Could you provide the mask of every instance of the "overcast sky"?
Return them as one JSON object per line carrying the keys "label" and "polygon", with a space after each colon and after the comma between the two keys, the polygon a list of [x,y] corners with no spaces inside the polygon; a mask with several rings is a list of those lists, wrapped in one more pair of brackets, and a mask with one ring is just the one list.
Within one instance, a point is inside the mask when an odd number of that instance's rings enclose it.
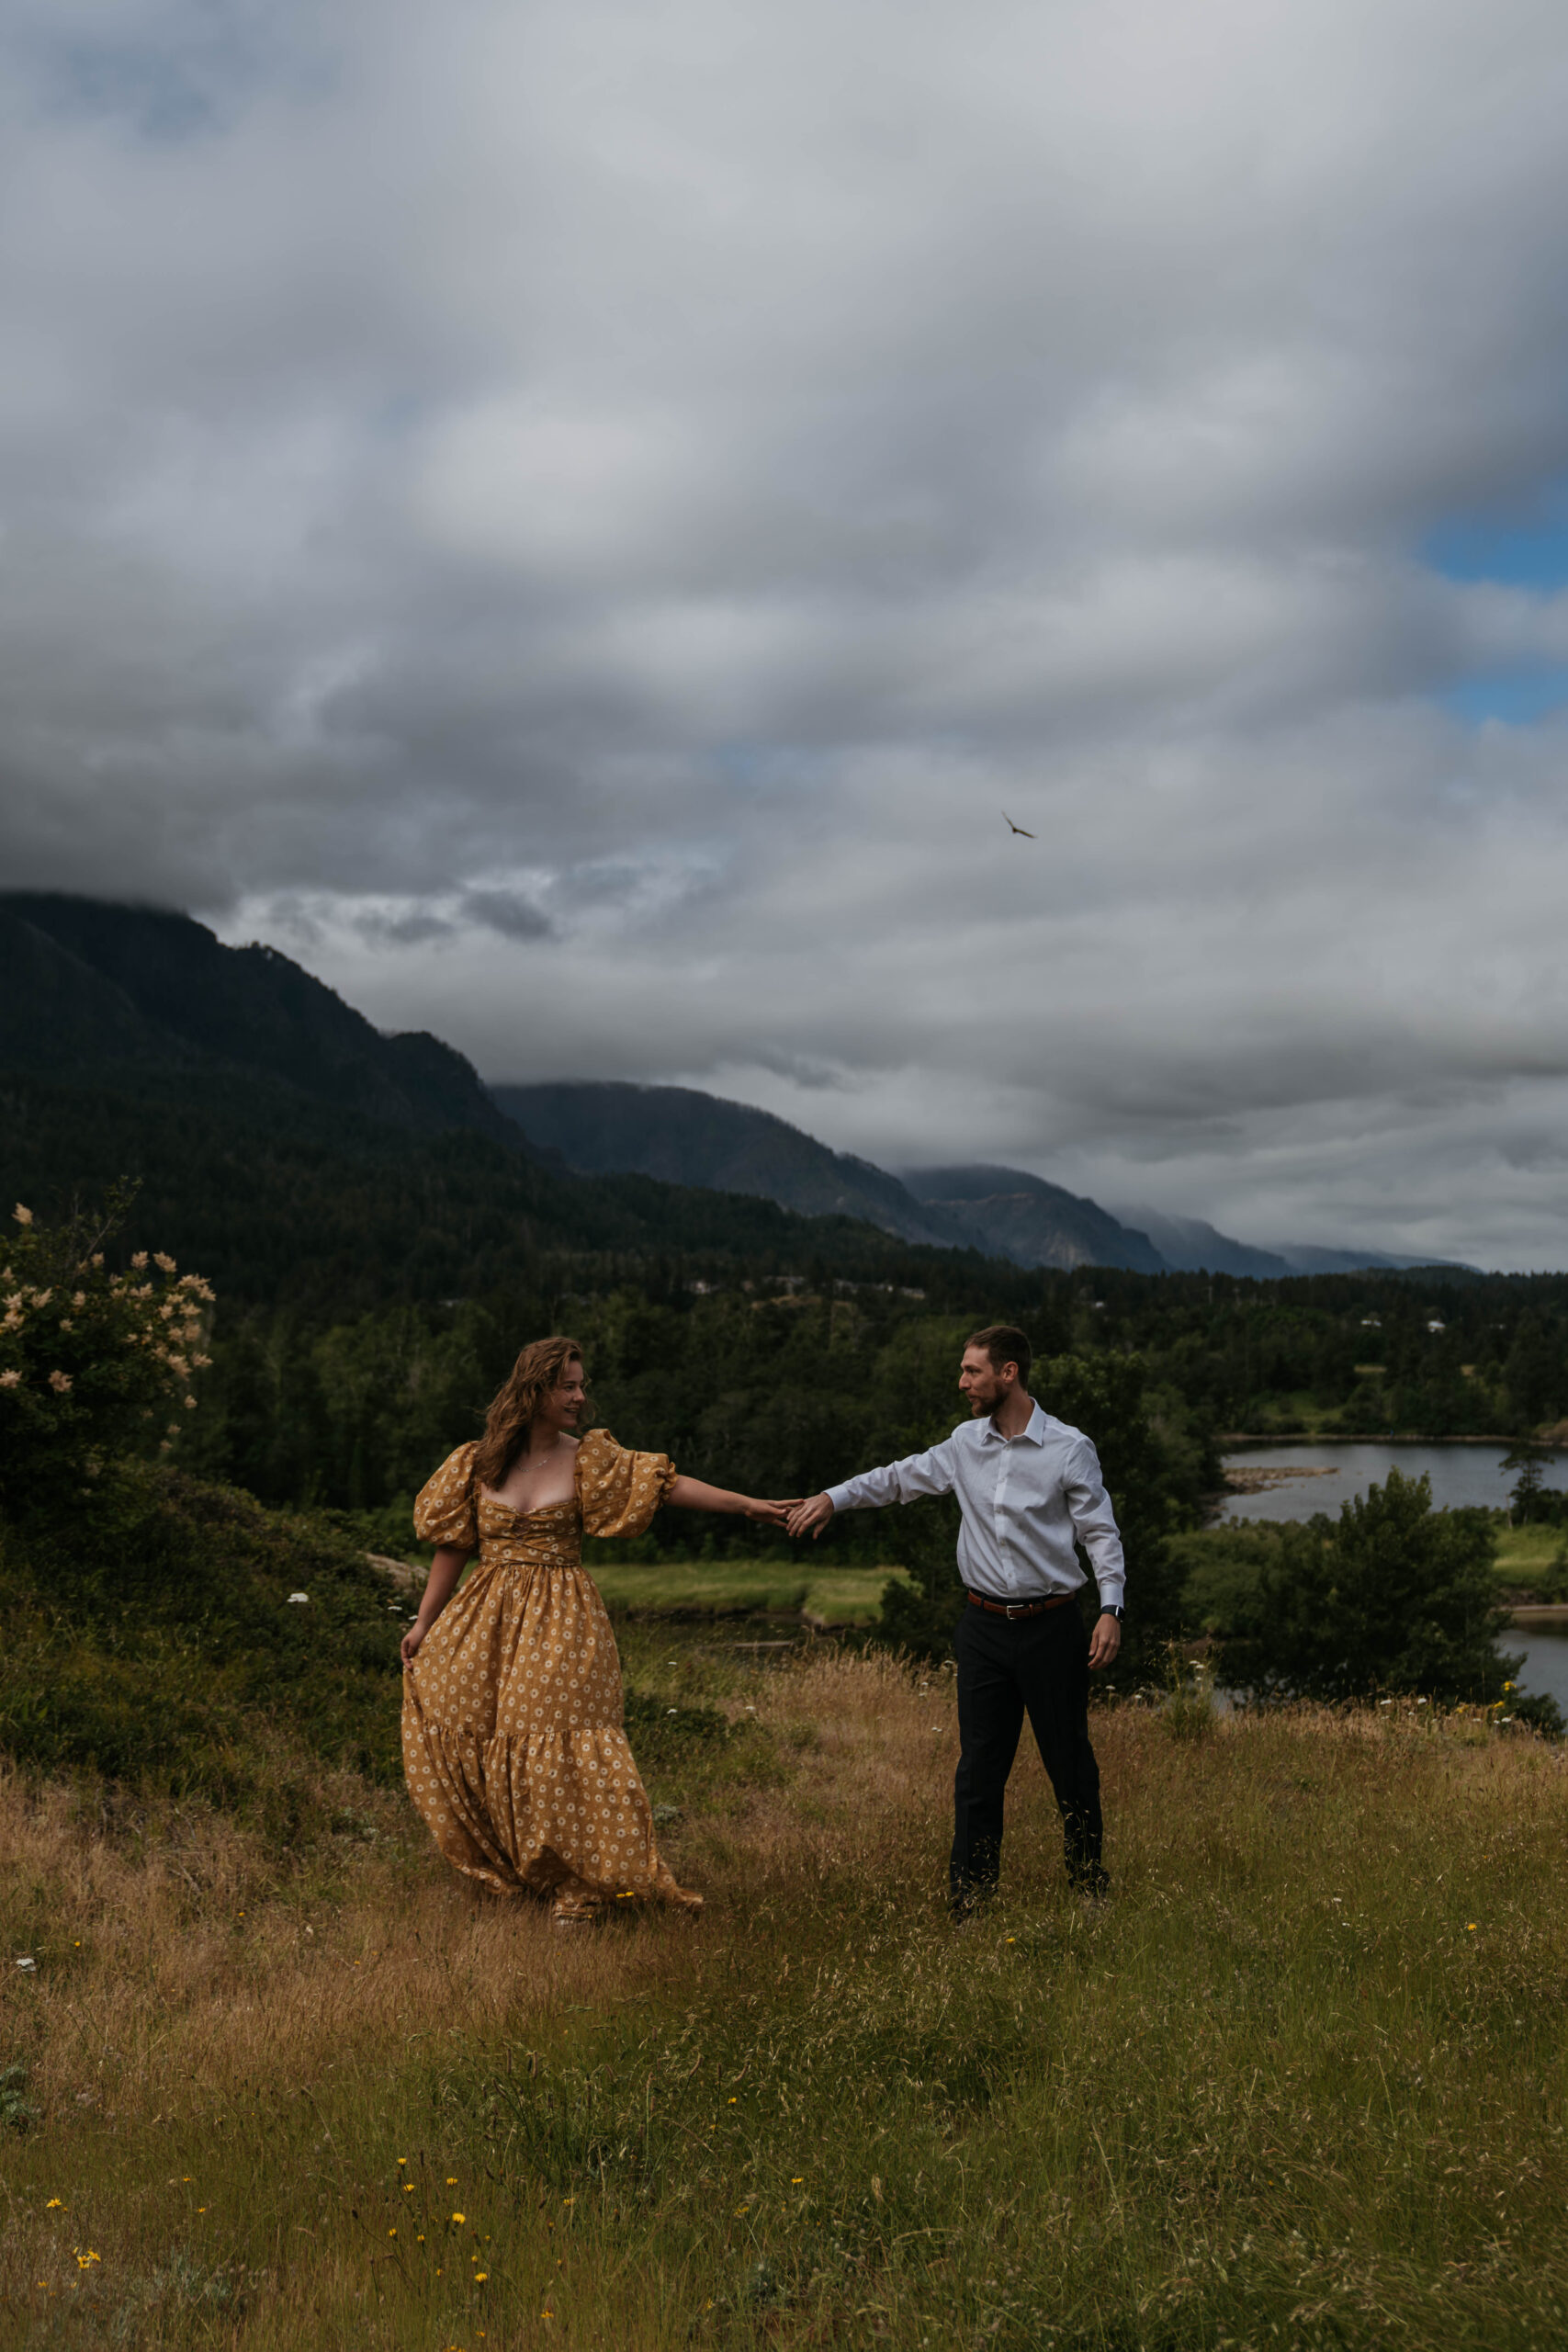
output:
{"label": "overcast sky", "polygon": [[1247,1238],[1365,1242],[1509,1266],[1568,1265],[1568,29],[1559,0],[10,0],[0,83],[0,853],[10,881],[189,907],[232,938],[273,941],[385,1025],[433,1028],[497,1080],[575,1076],[682,1081],[754,1102],[883,1163],[1002,1159],[1096,1194],[1206,1216]]}

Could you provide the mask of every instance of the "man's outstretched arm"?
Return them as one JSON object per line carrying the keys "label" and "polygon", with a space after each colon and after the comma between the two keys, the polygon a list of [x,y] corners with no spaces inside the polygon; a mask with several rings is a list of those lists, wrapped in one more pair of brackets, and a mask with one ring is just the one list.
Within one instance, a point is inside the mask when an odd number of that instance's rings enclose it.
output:
{"label": "man's outstretched arm", "polygon": [[791,1538],[809,1533],[817,1539],[838,1510],[881,1507],[951,1492],[953,1482],[949,1440],[927,1451],[860,1474],[795,1505],[786,1523]]}

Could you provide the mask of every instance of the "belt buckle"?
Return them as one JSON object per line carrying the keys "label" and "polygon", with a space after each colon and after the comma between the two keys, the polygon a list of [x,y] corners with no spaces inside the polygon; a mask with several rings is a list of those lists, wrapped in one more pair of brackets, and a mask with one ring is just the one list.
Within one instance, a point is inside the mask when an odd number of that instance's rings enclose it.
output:
{"label": "belt buckle", "polygon": [[1014,1617],[1026,1614],[1026,1604],[1005,1604],[1005,1615],[1010,1622]]}

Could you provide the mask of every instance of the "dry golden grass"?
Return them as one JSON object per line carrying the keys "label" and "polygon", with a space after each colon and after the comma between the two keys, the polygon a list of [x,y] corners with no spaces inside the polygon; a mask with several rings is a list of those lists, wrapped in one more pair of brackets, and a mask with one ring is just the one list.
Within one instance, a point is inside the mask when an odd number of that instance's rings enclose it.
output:
{"label": "dry golden grass", "polygon": [[661,1638],[637,1674],[761,1724],[719,1767],[678,1765],[652,1792],[684,1804],[673,1859],[710,1899],[700,1924],[656,1915],[561,1939],[541,1909],[481,1900],[443,1869],[400,1803],[344,1775],[320,1792],[343,1837],[292,1856],[209,1814],[101,1812],[73,1791],[0,1781],[6,2057],[26,2065],[36,2125],[6,2132],[0,2334],[6,2345],[226,2345],[246,2352],[764,2343],[1141,2346],[1567,2342],[1561,1995],[1568,1952],[1560,1894],[1568,1789],[1562,1752],[1426,1711],[1234,1719],[1179,1741],[1149,1712],[1097,1719],[1117,1894],[1086,1910],[1062,1886],[1056,1824],[1032,1753],[1021,1753],[1010,1815],[1006,1895],[994,1915],[954,1935],[940,1906],[954,1742],[950,1678],[834,1654],[739,1679]]}

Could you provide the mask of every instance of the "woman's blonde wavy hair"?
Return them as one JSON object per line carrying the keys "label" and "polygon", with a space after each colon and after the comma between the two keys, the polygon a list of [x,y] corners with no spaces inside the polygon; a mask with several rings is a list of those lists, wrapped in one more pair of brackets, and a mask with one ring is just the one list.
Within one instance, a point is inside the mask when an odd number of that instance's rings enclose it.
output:
{"label": "woman's blonde wavy hair", "polygon": [[[489,1407],[484,1431],[474,1456],[473,1474],[479,1485],[494,1492],[502,1483],[526,1443],[529,1428],[545,1394],[558,1384],[569,1363],[582,1360],[581,1345],[570,1337],[557,1335],[535,1340],[523,1349],[506,1380]],[[580,1431],[591,1425],[592,1415],[591,1406],[579,1419]]]}

